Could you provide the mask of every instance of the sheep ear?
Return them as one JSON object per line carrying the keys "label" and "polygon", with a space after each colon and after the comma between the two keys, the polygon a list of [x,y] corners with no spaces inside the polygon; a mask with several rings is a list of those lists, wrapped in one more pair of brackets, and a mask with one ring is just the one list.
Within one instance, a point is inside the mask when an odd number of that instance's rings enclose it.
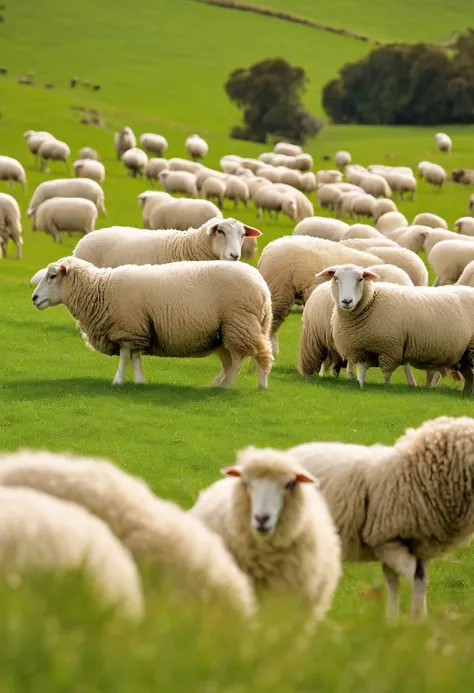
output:
{"label": "sheep ear", "polygon": [[319,481],[313,477],[313,476],[308,473],[302,472],[298,472],[300,473],[297,473],[295,478],[297,482],[304,483],[311,483],[315,484],[316,487],[319,487]]}
{"label": "sheep ear", "polygon": [[225,467],[220,470],[221,474],[228,476],[237,477],[241,477],[241,467],[237,465],[226,467]]}
{"label": "sheep ear", "polygon": [[245,235],[245,237],[258,237],[262,235],[262,232],[255,228],[247,225],[244,225]]}
{"label": "sheep ear", "polygon": [[68,267],[66,263],[62,262],[59,266],[59,271],[64,274],[67,274],[68,270]]}
{"label": "sheep ear", "polygon": [[210,235],[215,234],[220,224],[220,220],[219,222],[215,223],[208,228],[207,233]]}
{"label": "sheep ear", "polygon": [[365,279],[376,280],[380,278],[376,273],[372,272],[369,270],[364,270],[362,277]]}
{"label": "sheep ear", "polygon": [[29,285],[38,285],[46,274],[48,268],[44,268],[40,270],[30,279]]}
{"label": "sheep ear", "polygon": [[336,268],[334,267],[329,267],[314,276],[318,277],[316,278],[323,277],[332,277],[334,276],[336,272]]}

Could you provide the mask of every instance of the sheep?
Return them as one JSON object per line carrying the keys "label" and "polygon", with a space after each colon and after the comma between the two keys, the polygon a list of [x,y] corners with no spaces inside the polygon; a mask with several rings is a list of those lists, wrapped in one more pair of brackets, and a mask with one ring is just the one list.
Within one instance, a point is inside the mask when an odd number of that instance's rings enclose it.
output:
{"label": "sheep", "polygon": [[441,188],[447,177],[446,171],[442,167],[437,164],[429,162],[422,162],[424,166],[420,169],[420,173],[425,180],[429,183],[437,187],[440,192]]}
{"label": "sheep", "polygon": [[337,218],[341,219],[345,217],[349,217],[354,219],[353,206],[354,201],[362,195],[358,192],[352,191],[343,193],[338,199],[335,206],[335,210]]}
{"label": "sheep", "polygon": [[371,253],[379,257],[383,263],[396,265],[402,269],[409,275],[415,286],[426,287],[428,284],[428,272],[423,262],[417,254],[409,250],[395,245],[394,247],[380,246],[375,238],[374,245],[366,249]]}
{"label": "sheep", "polygon": [[283,154],[283,155],[295,157],[300,154],[303,154],[303,150],[300,146],[284,142],[279,142],[274,145],[274,152],[277,154]]}
{"label": "sheep", "polygon": [[162,158],[152,158],[147,161],[144,169],[143,174],[148,180],[158,180],[159,174],[163,171],[169,169],[169,164],[167,160]]}
{"label": "sheep", "polygon": [[40,204],[34,215],[32,229],[34,231],[41,230],[48,234],[52,235],[55,243],[62,243],[62,232],[88,234],[94,231],[95,224],[98,213],[97,209],[93,202],[84,198],[53,197]]}
{"label": "sheep", "polygon": [[374,237],[371,234],[367,237],[361,237],[357,236],[347,239],[341,239],[341,245],[362,251],[369,250],[374,246],[383,247],[392,247],[397,248],[398,244],[394,241],[384,236]]}
{"label": "sheep", "polygon": [[339,220],[316,216],[307,218],[297,224],[293,232],[293,235],[306,235],[318,238],[322,238],[337,242],[341,239],[349,227],[346,223]]}
{"label": "sheep", "polygon": [[375,223],[385,214],[391,212],[398,212],[397,207],[393,200],[386,198],[379,198],[375,200],[373,218]]}
{"label": "sheep", "polygon": [[303,174],[296,170],[289,169],[282,167],[280,171],[280,182],[284,184],[290,185],[298,190],[302,190],[302,176]]}
{"label": "sheep", "polygon": [[392,232],[386,236],[389,238],[395,240],[398,245],[411,251],[418,254],[424,250],[426,240],[433,230],[432,227],[420,225],[413,225],[407,228],[402,228]]}
{"label": "sheep", "polygon": [[220,159],[220,165],[223,172],[234,175],[241,166],[242,157],[236,155],[232,155],[228,154],[230,155],[226,155]]}
{"label": "sheep", "polygon": [[362,224],[355,224],[348,227],[343,235],[340,240],[361,239],[367,239],[371,238],[380,240],[384,240],[385,238],[382,234],[372,227],[368,225]]}
{"label": "sheep", "polygon": [[185,231],[191,228],[198,228],[207,222],[213,219],[217,220],[223,218],[222,213],[217,206],[208,200],[186,199],[185,198],[177,199],[172,198],[168,201],[164,201],[157,204],[155,199],[152,200],[150,207],[149,214],[144,212],[144,220],[146,215],[150,225],[143,227],[153,229],[171,229]]}
{"label": "sheep", "polygon": [[168,148],[168,143],[165,137],[161,135],[152,133],[143,133],[139,139],[141,145],[143,149],[155,154],[159,157],[162,157],[164,153]]}
{"label": "sheep", "polygon": [[199,163],[195,161],[188,161],[190,160],[175,157],[168,160],[169,166],[170,171],[184,171],[196,174],[202,170],[203,166]]}
{"label": "sheep", "polygon": [[239,201],[243,202],[245,208],[247,208],[249,196],[250,196],[249,185],[239,177],[231,175],[225,180],[225,199],[233,200],[235,210],[237,207]]}
{"label": "sheep", "polygon": [[17,253],[17,259],[21,259],[22,255],[22,248],[23,242],[20,210],[16,199],[11,195],[4,193],[0,193],[0,257],[6,256],[8,240],[11,238],[16,247]]}
{"label": "sheep", "polygon": [[257,170],[262,166],[260,160],[252,158],[242,158],[240,162],[241,168],[245,171],[249,171],[255,175]]}
{"label": "sheep", "polygon": [[474,185],[474,169],[458,169],[452,171],[451,175],[451,179],[455,182],[459,184],[468,185]]}
{"label": "sheep", "polygon": [[367,168],[357,164],[352,165],[347,165],[345,168],[345,174],[347,181],[351,184],[359,185],[361,179],[364,173],[368,173]]}
{"label": "sheep", "polygon": [[395,172],[385,177],[393,193],[394,192],[398,192],[401,200],[403,200],[405,193],[410,193],[410,198],[413,202],[415,198],[417,187],[417,182],[413,174],[407,174]]}
{"label": "sheep", "polygon": [[385,234],[393,230],[403,227],[408,227],[408,221],[404,215],[399,212],[387,212],[380,216],[376,223],[376,229],[383,234]]}
{"label": "sheep", "polygon": [[53,135],[46,131],[39,131],[28,130],[24,134],[26,141],[27,146],[30,152],[34,155],[38,164],[38,151],[40,146],[44,140],[50,138],[55,139]]}
{"label": "sheep", "polygon": [[474,431],[474,421],[470,418],[439,417],[425,422],[417,429],[409,429],[395,443],[393,447],[374,445],[369,447],[339,443],[311,443],[298,446],[289,450],[299,463],[320,480],[321,490],[327,502],[341,539],[343,559],[351,561],[381,561],[387,588],[387,615],[391,618],[398,617],[398,591],[399,577],[407,577],[412,583],[412,613],[416,616],[426,615],[427,561],[464,542],[474,531],[472,524],[472,451]]}
{"label": "sheep", "polygon": [[261,187],[271,185],[271,182],[264,178],[260,177],[254,177],[254,178],[246,181],[249,188],[249,192],[252,199],[254,195]]}
{"label": "sheep", "polygon": [[474,259],[474,242],[467,237],[465,240],[442,240],[433,247],[429,253],[428,260],[436,275],[434,286],[441,286],[453,284],[457,282],[466,266]]}
{"label": "sheep", "polygon": [[319,282],[314,275],[332,262],[352,262],[367,266],[380,263],[380,259],[374,254],[360,252],[325,239],[297,235],[283,237],[269,243],[262,252],[259,262],[258,268],[269,287],[272,297],[273,318],[272,323],[272,342],[274,355],[278,355],[278,331],[290,312],[297,299],[305,304],[314,288]]}
{"label": "sheep", "polygon": [[198,192],[196,184],[196,178],[194,174],[184,171],[164,170],[159,174],[158,178],[165,191],[170,192],[178,192],[183,193],[191,197],[198,198]]}
{"label": "sheep", "polygon": [[274,184],[276,189],[285,194],[291,195],[295,200],[297,207],[297,215],[296,220],[300,221],[305,218],[314,216],[314,209],[312,204],[305,194],[289,185],[282,183]]}
{"label": "sheep", "polygon": [[221,361],[223,369],[213,382],[213,387],[231,388],[245,357],[256,357],[259,388],[265,389],[272,364],[272,353],[269,338],[271,319],[271,303],[269,290],[257,269],[243,263],[215,262],[186,262],[146,266],[128,265],[116,268],[99,269],[90,263],[71,256],[52,264],[38,274],[42,276],[32,296],[33,305],[41,311],[63,303],[78,323],[90,346],[95,350],[110,356],[120,355],[120,362],[113,384],[122,385],[125,368],[131,358],[135,384],[145,384],[141,363],[141,354],[171,357],[202,357],[216,352]]}
{"label": "sheep", "polygon": [[269,448],[257,449],[251,446],[237,454],[236,463],[220,470],[226,477],[201,492],[190,513],[222,538],[241,569],[251,577],[258,586],[288,590],[291,594],[300,593],[310,602],[312,619],[322,620],[329,608],[341,574],[340,543],[326,504],[318,490],[316,480],[299,466],[288,453]]}
{"label": "sheep", "polygon": [[78,158],[81,159],[88,159],[96,161],[98,161],[100,157],[97,151],[90,147],[86,146],[80,149]]}
{"label": "sheep", "polygon": [[202,167],[195,175],[196,185],[198,193],[202,193],[202,188],[205,181],[209,178],[215,178],[221,181],[226,181],[228,176],[228,175],[216,170],[210,169],[206,167]]}
{"label": "sheep", "polygon": [[430,227],[434,229],[441,228],[448,229],[448,225],[446,221],[441,217],[437,215],[430,213],[420,213],[415,216],[412,223],[414,225],[420,225]]}
{"label": "sheep", "polygon": [[377,198],[379,197],[390,198],[392,194],[390,187],[385,179],[381,175],[370,173],[362,175],[359,185],[365,192],[372,195]]}
{"label": "sheep", "polygon": [[107,213],[104,204],[104,193],[100,185],[95,181],[85,178],[69,178],[42,182],[36,189],[31,199],[27,210],[27,214],[30,218],[34,216],[40,204],[49,198],[58,197],[79,197],[91,200],[96,206],[100,214],[106,217]]}
{"label": "sheep", "polygon": [[55,138],[46,138],[40,145],[38,151],[38,156],[40,160],[40,170],[43,171],[47,162],[50,161],[61,161],[65,163],[66,170],[69,176],[69,165],[68,160],[71,152],[69,147],[66,143]]}
{"label": "sheep", "polygon": [[457,233],[468,236],[474,236],[474,219],[471,217],[462,217],[458,219],[454,224],[454,228]]}
{"label": "sheep", "polygon": [[296,169],[303,173],[310,172],[313,168],[314,164],[312,156],[306,153],[302,153],[295,156],[293,161],[288,162],[288,167]]}
{"label": "sheep", "polygon": [[316,179],[317,185],[329,184],[333,184],[342,182],[343,176],[341,172],[337,170],[319,170],[316,175]]}
{"label": "sheep", "polygon": [[128,150],[136,147],[136,138],[131,128],[125,125],[119,132],[114,134],[115,151],[116,149],[117,160],[121,160],[123,154]]}
{"label": "sheep", "polygon": [[151,211],[156,206],[161,206],[174,201],[174,198],[169,194],[165,192],[157,192],[148,190],[138,195],[138,205],[142,211],[143,219],[143,227],[146,229],[151,229]]}
{"label": "sheep", "polygon": [[434,247],[436,245],[442,241],[464,241],[468,242],[474,239],[469,236],[462,236],[446,229],[440,228],[442,229],[432,229],[432,231],[427,237],[425,241],[425,252],[428,257]]}
{"label": "sheep", "polygon": [[197,134],[193,134],[186,139],[185,144],[187,150],[192,159],[195,160],[204,158],[207,154],[209,150],[209,147],[205,140],[198,135]]}
{"label": "sheep", "polygon": [[315,173],[311,172],[306,172],[301,174],[301,191],[307,194],[315,191],[317,186]]}
{"label": "sheep", "polygon": [[456,285],[463,285],[467,286],[474,287],[474,260],[467,264],[456,283]]}
{"label": "sheep", "polygon": [[278,191],[274,185],[260,187],[253,196],[253,200],[258,211],[258,217],[262,219],[264,210],[267,210],[270,217],[272,210],[275,214],[275,219],[278,220],[278,216],[281,211],[293,220],[297,220],[298,215],[297,204],[294,198],[289,194]]}
{"label": "sheep", "polygon": [[[144,610],[141,582],[136,566],[125,547],[113,536],[106,524],[79,506],[27,488],[14,488],[0,487],[0,570],[9,574],[17,574],[22,572],[53,573],[72,571],[82,571],[93,591],[103,604],[109,608],[114,606],[123,616],[135,622],[142,618]],[[23,456],[27,453],[1,456],[0,461]]]}
{"label": "sheep", "polygon": [[120,227],[113,227],[96,231],[80,240],[74,251],[74,256],[91,262],[98,267],[116,267],[127,264],[161,264],[185,261],[222,260],[235,261],[240,259],[242,245],[245,239],[260,236],[261,232],[234,219],[230,218],[220,221],[208,222],[196,229],[191,228],[186,232],[170,230],[164,231],[149,231]]}
{"label": "sheep", "polygon": [[331,322],[336,349],[343,357],[359,364],[359,385],[363,388],[367,369],[373,366],[380,366],[386,383],[390,382],[392,373],[400,365],[409,363],[417,368],[428,371],[447,368],[459,371],[465,380],[464,394],[472,394],[474,379],[472,369],[474,365],[474,289],[459,287],[446,289],[414,288],[385,283],[375,284],[372,280],[378,278],[371,272],[351,264],[326,268],[317,276],[323,278],[330,277],[335,307]]}
{"label": "sheep", "polygon": [[352,203],[352,213],[357,217],[363,216],[369,218],[373,218],[375,206],[376,198],[369,194],[360,194],[356,197],[355,197]]}
{"label": "sheep", "polygon": [[79,159],[73,163],[74,172],[76,177],[87,178],[101,182],[105,181],[105,167],[101,162],[90,159]]}
{"label": "sheep", "polygon": [[336,165],[339,169],[343,169],[352,162],[351,154],[347,151],[341,150],[336,153],[335,157],[335,161]]}
{"label": "sheep", "polygon": [[202,186],[201,193],[204,198],[208,200],[213,199],[217,201],[219,208],[223,208],[223,203],[226,190],[226,182],[215,177],[207,177]]}
{"label": "sheep", "polygon": [[316,194],[318,201],[320,207],[334,210],[338,201],[344,194],[335,184],[324,184],[320,187],[318,187]]}
{"label": "sheep", "polygon": [[185,589],[205,601],[214,600],[218,597],[244,614],[251,616],[255,610],[255,597],[249,580],[237,567],[220,539],[187,513],[174,504],[156,497],[144,481],[125,472],[109,461],[43,451],[23,451],[18,453],[0,456],[0,490],[13,486],[21,486],[41,492],[84,508],[107,525],[111,531],[140,562],[144,559],[156,570],[161,580],[164,573],[169,574],[175,584],[182,585]]}
{"label": "sheep", "polygon": [[269,167],[260,167],[257,171],[257,176],[266,179],[272,183],[281,183],[281,171],[277,168],[267,166]]}
{"label": "sheep", "polygon": [[452,148],[452,140],[447,134],[443,133],[437,133],[435,136],[435,141],[438,148],[440,152],[446,152],[451,156]]}
{"label": "sheep", "polygon": [[17,182],[22,186],[24,191],[26,192],[27,180],[25,170],[20,162],[15,158],[3,155],[0,155],[0,180],[8,180],[9,188],[13,190],[13,182]]}
{"label": "sheep", "polygon": [[145,152],[139,148],[135,147],[127,150],[122,156],[122,161],[127,169],[130,176],[134,178],[138,175],[143,175],[146,164],[147,164],[148,158]]}

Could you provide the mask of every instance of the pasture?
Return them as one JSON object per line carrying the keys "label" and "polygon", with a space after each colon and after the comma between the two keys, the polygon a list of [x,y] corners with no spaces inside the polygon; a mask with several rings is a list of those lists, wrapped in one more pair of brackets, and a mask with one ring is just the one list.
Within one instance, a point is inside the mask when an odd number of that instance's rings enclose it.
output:
{"label": "pasture", "polygon": [[[344,62],[361,57],[368,45],[277,20],[200,5],[190,0],[147,2],[130,9],[124,0],[73,4],[59,14],[54,0],[32,1],[8,4],[0,31],[0,62],[11,74],[0,78],[0,153],[17,157],[26,168],[30,188],[25,196],[17,187],[14,194],[23,212],[24,250],[21,262],[10,256],[0,262],[0,451],[29,447],[103,456],[147,480],[156,493],[189,508],[201,488],[218,478],[220,468],[233,462],[236,450],[250,444],[283,448],[313,440],[391,444],[406,428],[438,415],[472,415],[473,403],[461,398],[459,386],[446,378],[436,391],[409,390],[400,371],[388,389],[376,369],[370,371],[364,392],[344,377],[304,380],[296,370],[301,314],[296,310],[280,331],[281,356],[275,362],[268,391],[258,391],[245,363],[231,391],[214,390],[208,387],[220,368],[216,357],[194,360],[143,359],[147,388],[135,387],[130,380],[120,389],[110,386],[118,360],[87,350],[65,307],[39,312],[32,307],[29,279],[41,267],[71,253],[78,239],[66,237],[61,247],[43,233],[33,233],[25,212],[29,198],[39,181],[65,175],[64,165],[53,162],[50,173],[39,173],[22,135],[28,128],[49,130],[70,144],[73,161],[80,147],[88,144],[98,149],[107,171],[104,189],[109,218],[97,225],[142,225],[136,196],[148,187],[145,181],[130,179],[114,155],[113,132],[127,123],[137,132],[162,132],[169,140],[168,156],[184,156],[184,137],[198,131],[211,145],[205,164],[215,167],[226,152],[255,157],[269,147],[230,140],[227,132],[241,117],[226,98],[222,86],[231,69],[277,54],[305,67],[311,79],[305,104],[320,116],[320,88]],[[263,604],[261,629],[251,630],[216,609],[205,610],[177,597],[169,586],[148,585],[146,622],[134,628],[107,619],[81,598],[73,584],[6,583],[0,586],[1,619],[0,684],[2,690],[145,692],[150,690],[215,692],[354,691],[468,691],[474,671],[470,646],[474,603],[474,552],[466,548],[432,564],[428,596],[431,617],[422,625],[403,619],[398,627],[385,625],[379,567],[347,566],[328,620],[307,643],[296,640],[303,613],[290,601],[269,599]],[[443,164],[449,169],[472,165],[473,128],[448,128],[455,147],[449,159],[436,151],[433,128],[326,127],[306,149],[313,155],[316,169],[333,166],[320,158],[348,148],[355,162],[413,166],[423,158]],[[411,220],[419,212],[430,211],[445,217],[450,225],[467,211],[468,188],[447,182],[440,194],[422,180],[415,201],[400,202],[399,209]],[[400,38],[404,7],[391,8],[401,13],[390,36],[371,28],[372,9],[349,16],[338,1],[331,22],[365,32],[379,39]],[[258,221],[252,202],[234,216],[262,229],[261,246],[294,230],[290,219]],[[464,27],[464,16],[445,3],[443,20],[431,10],[423,38],[444,39],[451,28]],[[67,87],[71,75],[102,85],[100,91]],[[82,125],[79,121],[88,108],[99,111],[104,126]],[[14,78],[31,70],[36,73],[37,86],[19,86]],[[291,10],[304,16],[307,7],[300,1]],[[407,41],[419,38],[406,21]],[[81,35],[88,48],[70,39]],[[54,90],[44,90],[44,81],[56,84]],[[235,215],[228,202],[224,215]],[[425,374],[416,372],[420,385]]]}

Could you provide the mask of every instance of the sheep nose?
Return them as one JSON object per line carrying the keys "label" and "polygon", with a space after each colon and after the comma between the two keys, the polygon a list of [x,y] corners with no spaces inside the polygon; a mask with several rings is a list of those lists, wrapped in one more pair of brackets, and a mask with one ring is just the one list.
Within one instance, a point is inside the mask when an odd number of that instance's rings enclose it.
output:
{"label": "sheep nose", "polygon": [[36,303],[38,297],[36,293],[34,293],[32,297],[33,304],[34,303]]}
{"label": "sheep nose", "polygon": [[266,530],[265,526],[270,519],[270,515],[266,514],[264,515],[255,515],[255,520],[258,524],[258,530],[261,531],[266,531]]}
{"label": "sheep nose", "polygon": [[239,260],[239,255],[234,253],[230,253],[230,257],[235,261]]}
{"label": "sheep nose", "polygon": [[343,298],[342,300],[341,298],[341,303],[343,303],[345,305],[350,305],[352,303],[352,299],[350,298]]}

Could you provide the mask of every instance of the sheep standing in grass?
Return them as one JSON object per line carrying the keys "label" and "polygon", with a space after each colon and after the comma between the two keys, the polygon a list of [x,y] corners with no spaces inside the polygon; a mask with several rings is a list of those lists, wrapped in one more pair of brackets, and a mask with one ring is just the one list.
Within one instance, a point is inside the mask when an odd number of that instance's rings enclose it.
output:
{"label": "sheep standing in grass", "polygon": [[352,158],[351,154],[347,151],[341,150],[336,153],[335,158],[335,162],[337,167],[342,170],[348,165],[351,164]]}
{"label": "sheep standing in grass", "polygon": [[123,471],[108,461],[47,452],[22,451],[18,453],[0,456],[0,492],[3,487],[19,486],[33,489],[84,508],[105,523],[113,533],[131,552],[137,560],[149,562],[162,580],[164,574],[172,578],[173,584],[181,586],[204,601],[220,599],[246,615],[252,615],[255,609],[255,599],[249,580],[237,567],[220,539],[196,520],[172,503],[156,497],[145,482]]}
{"label": "sheep standing in grass", "polygon": [[448,229],[448,225],[445,219],[437,215],[430,213],[421,213],[416,215],[412,223],[414,225],[418,225],[427,226],[433,228],[441,228]]}
{"label": "sheep standing in grass", "polygon": [[431,227],[420,225],[413,225],[407,228],[402,228],[391,232],[387,236],[388,239],[395,240],[398,245],[415,253],[419,253],[424,250],[426,240],[433,231]]}
{"label": "sheep standing in grass", "polygon": [[148,228],[152,229],[173,230],[177,230],[186,231],[191,228],[198,228],[202,226],[212,219],[217,220],[222,219],[222,213],[216,205],[207,200],[199,200],[183,198],[175,199],[171,197],[169,201],[158,204],[152,199],[150,212],[146,211],[149,222]]}
{"label": "sheep standing in grass", "polygon": [[32,197],[27,210],[27,214],[30,218],[33,217],[40,204],[46,200],[55,197],[73,197],[89,199],[95,204],[100,214],[106,217],[107,213],[104,204],[104,193],[100,185],[95,181],[85,178],[72,178],[70,179],[58,179],[41,183],[36,189]]}
{"label": "sheep standing in grass", "polygon": [[90,159],[79,159],[73,163],[74,172],[76,177],[89,178],[101,183],[105,180],[105,167],[101,162]]}
{"label": "sheep standing in grass", "polygon": [[201,193],[204,198],[208,200],[214,199],[218,203],[219,209],[223,207],[224,198],[226,190],[226,185],[225,181],[215,177],[207,177],[202,186]]}
{"label": "sheep standing in grass", "polygon": [[473,237],[461,235],[453,232],[446,229],[441,228],[439,229],[432,229],[431,233],[427,237],[425,241],[425,251],[428,258],[434,246],[443,241],[463,241],[468,242],[474,239]]}
{"label": "sheep standing in grass", "polygon": [[164,153],[168,148],[168,143],[165,137],[161,135],[152,133],[145,133],[140,136],[140,143],[143,148],[144,149],[158,156],[158,157],[162,157]]}
{"label": "sheep standing in grass", "polygon": [[203,166],[198,162],[180,158],[179,157],[175,157],[168,160],[169,166],[169,171],[184,171],[196,174],[202,170]]}
{"label": "sheep standing in grass", "polygon": [[160,173],[165,170],[169,169],[169,164],[167,160],[162,158],[152,158],[147,161],[144,171],[144,175],[147,179],[152,180],[158,180]]}
{"label": "sheep standing in grass", "polygon": [[272,361],[272,353],[269,338],[271,319],[271,302],[268,288],[257,269],[243,263],[215,262],[186,262],[146,266],[128,265],[116,268],[100,269],[78,258],[64,258],[38,273],[41,278],[32,298],[34,304],[40,311],[63,303],[79,324],[92,348],[109,356],[120,355],[120,362],[113,384],[122,385],[126,366],[131,358],[136,384],[145,384],[141,363],[141,354],[181,358],[205,356],[215,352],[221,360],[222,370],[213,382],[213,386],[227,388],[232,385],[246,356],[256,358],[259,388],[266,388]]}
{"label": "sheep standing in grass", "polygon": [[250,193],[248,184],[238,176],[230,175],[225,182],[225,198],[234,201],[234,208],[237,208],[239,201],[243,202],[246,209],[247,207]]}
{"label": "sheep standing in grass", "polygon": [[385,214],[391,212],[397,212],[397,206],[393,200],[386,198],[377,198],[374,204],[374,210],[373,217],[375,224]]}
{"label": "sheep standing in grass", "polygon": [[296,220],[300,221],[305,218],[314,216],[314,209],[312,204],[305,194],[289,185],[282,183],[275,184],[275,189],[282,193],[290,196],[295,200],[297,208],[297,215]]}
{"label": "sheep standing in grass", "polygon": [[342,190],[335,184],[325,184],[320,187],[318,187],[316,195],[317,197],[319,206],[324,209],[325,208],[329,209],[334,210],[339,200],[344,194]]}
{"label": "sheep standing in grass", "polygon": [[190,155],[193,160],[202,159],[206,156],[209,150],[209,147],[206,141],[197,134],[193,134],[186,139],[185,145],[189,155]]}
{"label": "sheep standing in grass", "polygon": [[198,198],[198,193],[196,183],[196,178],[194,174],[189,172],[183,171],[164,170],[159,174],[158,178],[166,192],[177,192],[185,194],[191,197]]}
{"label": "sheep standing in grass", "polygon": [[114,140],[117,159],[121,160],[123,154],[128,150],[136,147],[136,138],[131,128],[125,125],[119,132],[114,134]]}
{"label": "sheep standing in grass", "polygon": [[161,207],[169,202],[173,202],[174,198],[169,194],[165,192],[160,192],[148,190],[138,195],[138,205],[142,211],[143,219],[143,225],[144,229],[151,229],[152,227],[151,212],[154,207]]}
{"label": "sheep standing in grass", "polygon": [[6,256],[8,240],[11,239],[15,244],[17,252],[17,259],[21,259],[23,242],[22,235],[21,216],[18,204],[14,197],[8,194],[0,193],[0,257]]}
{"label": "sheep standing in grass", "polygon": [[90,147],[87,146],[80,149],[78,159],[88,159],[96,161],[98,161],[100,157],[99,156],[98,152],[94,149]]}
{"label": "sheep standing in grass", "polygon": [[307,194],[315,191],[317,186],[315,174],[310,171],[308,172],[302,173],[301,180],[301,191]]}
{"label": "sheep standing in grass", "polygon": [[274,152],[277,154],[282,154],[288,156],[296,156],[304,152],[300,146],[284,142],[279,142],[274,145]]}
{"label": "sheep standing in grass", "polygon": [[441,286],[455,284],[458,280],[468,263],[474,260],[474,243],[469,237],[461,238],[458,240],[444,240],[436,244],[429,253],[428,260],[436,275],[435,286]]}
{"label": "sheep standing in grass", "polygon": [[316,179],[317,185],[330,184],[334,184],[342,182],[343,176],[341,172],[337,170],[319,170],[316,175]]}
{"label": "sheep standing in grass", "polygon": [[[96,594],[105,605],[117,607],[122,614],[133,620],[139,620],[143,614],[143,598],[140,580],[136,566],[128,552],[102,521],[75,504],[58,500],[42,493],[26,488],[12,488],[0,487],[0,571],[14,574],[21,572],[55,573],[76,570],[82,570]],[[14,455],[0,457],[0,461],[15,458]],[[18,457],[26,453],[18,453]]]}
{"label": "sheep standing in grass", "polygon": [[297,220],[297,203],[291,195],[278,191],[274,185],[260,187],[253,195],[253,200],[258,211],[258,217],[262,219],[264,211],[268,212],[270,218],[273,211],[276,221],[280,212],[281,211],[293,220]]}
{"label": "sheep standing in grass", "polygon": [[93,202],[87,199],[81,198],[74,198],[59,197],[48,199],[39,206],[33,218],[32,231],[41,230],[48,234],[52,235],[55,243],[62,243],[62,232],[88,234],[95,230],[94,229],[98,213],[97,209]]}
{"label": "sheep standing in grass", "polygon": [[48,161],[61,161],[65,163],[66,171],[68,175],[70,170],[68,160],[70,156],[70,148],[66,143],[55,138],[45,138],[38,149],[38,156],[40,160],[40,168],[43,172]]}
{"label": "sheep standing in grass", "polygon": [[379,445],[366,446],[337,443],[312,443],[300,445],[289,450],[298,462],[318,479],[340,536],[344,561],[381,561],[387,588],[387,615],[394,619],[398,614],[399,577],[407,577],[412,585],[412,614],[420,616],[426,615],[427,562],[466,541],[474,532],[474,497],[472,484],[474,452],[474,419],[466,417],[455,418],[442,417],[424,422],[418,429],[409,429],[391,447]]}
{"label": "sheep standing in grass", "polygon": [[130,176],[134,178],[138,175],[142,176],[148,160],[146,153],[142,149],[134,147],[127,150],[122,156],[122,161],[128,171]]}
{"label": "sheep standing in grass", "polygon": [[452,140],[447,134],[443,133],[437,133],[435,136],[435,141],[438,148],[440,152],[446,152],[450,155],[452,151]]}
{"label": "sheep standing in grass", "polygon": [[27,182],[25,170],[20,162],[15,158],[3,155],[0,155],[0,180],[7,180],[9,184],[9,188],[13,190],[13,182],[17,182],[22,186],[24,191],[26,191]]}
{"label": "sheep standing in grass", "polygon": [[306,235],[318,238],[321,238],[337,242],[342,239],[346,231],[350,228],[349,225],[342,221],[325,217],[316,217],[307,218],[298,223],[293,231],[293,235]]}
{"label": "sheep standing in grass", "polygon": [[420,177],[424,178],[427,182],[438,188],[441,192],[441,188],[445,181],[447,177],[446,171],[440,165],[430,162],[420,162],[419,167]]}
{"label": "sheep standing in grass", "polygon": [[403,227],[408,227],[408,221],[405,216],[401,213],[397,211],[393,211],[391,212],[387,212],[379,217],[376,223],[376,228],[380,233],[385,234],[393,230]]}
{"label": "sheep standing in grass", "polygon": [[330,515],[324,500],[317,490],[316,480],[299,466],[289,454],[269,448],[260,450],[250,447],[238,454],[236,464],[220,471],[229,478],[219,481],[200,493],[198,500],[190,512],[214,532],[220,535],[241,569],[253,579],[256,585],[299,593],[307,598],[312,607],[312,618],[322,620],[329,608],[341,574],[340,544]]}
{"label": "sheep standing in grass", "polygon": [[29,130],[24,133],[24,138],[25,136],[27,146],[29,150],[35,157],[36,163],[39,163],[38,155],[38,151],[43,141],[49,138],[55,139],[52,134],[46,131],[35,131]]}

